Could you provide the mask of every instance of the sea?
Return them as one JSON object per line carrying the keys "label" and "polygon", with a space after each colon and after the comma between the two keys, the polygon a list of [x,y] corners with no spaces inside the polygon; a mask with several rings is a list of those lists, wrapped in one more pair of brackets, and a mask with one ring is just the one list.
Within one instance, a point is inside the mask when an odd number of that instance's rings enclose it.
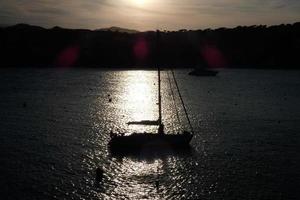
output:
{"label": "sea", "polygon": [[[299,199],[300,145],[300,71],[294,70],[219,69],[219,74],[214,77],[197,77],[188,75],[189,70],[175,70],[175,76],[192,126],[189,125],[176,89],[171,71],[167,69],[162,71],[162,97],[163,119],[166,134],[176,134],[185,130],[194,130],[194,136],[191,142],[191,151],[183,153],[173,150],[166,152],[147,153],[139,152],[134,155],[113,155],[108,147],[111,132],[130,134],[136,132],[156,132],[156,126],[127,125],[128,121],[154,120],[158,118],[157,70],[145,70],[75,69],[70,68],[56,69],[31,69],[1,68],[0,76],[0,199],[74,199],[78,200],[103,199],[251,199]],[[96,168],[102,169],[104,173],[103,180],[98,184],[96,180]]]}

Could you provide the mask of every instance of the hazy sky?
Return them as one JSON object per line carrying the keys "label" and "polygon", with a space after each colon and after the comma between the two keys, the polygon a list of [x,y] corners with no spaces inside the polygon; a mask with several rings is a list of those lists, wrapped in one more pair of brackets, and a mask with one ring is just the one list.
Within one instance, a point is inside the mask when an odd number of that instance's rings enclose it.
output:
{"label": "hazy sky", "polygon": [[286,23],[292,23],[300,21],[300,0],[0,0],[0,24],[5,25],[9,25],[19,23],[26,23],[48,27],[59,26],[71,28],[84,28],[93,29],[116,26],[141,30],[160,29],[176,30],[184,28],[189,29],[218,28],[216,27],[233,27],[239,25],[267,24],[268,25]]}

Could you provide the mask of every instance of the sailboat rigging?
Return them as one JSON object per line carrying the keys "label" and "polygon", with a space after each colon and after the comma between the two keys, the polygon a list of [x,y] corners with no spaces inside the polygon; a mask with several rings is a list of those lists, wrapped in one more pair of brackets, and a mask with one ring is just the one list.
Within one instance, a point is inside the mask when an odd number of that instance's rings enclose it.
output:
{"label": "sailboat rigging", "polygon": [[[144,148],[188,148],[194,132],[191,124],[181,95],[179,89],[175,76],[174,72],[172,71],[173,78],[182,104],[189,124],[192,132],[187,131],[183,131],[183,133],[177,134],[166,134],[164,130],[164,125],[162,121],[162,115],[161,78],[161,71],[160,66],[161,65],[157,64],[158,78],[158,120],[154,121],[148,120],[144,120],[136,122],[128,122],[127,125],[153,125],[158,126],[157,133],[135,133],[128,135],[123,134],[119,135],[112,132],[110,133],[111,138],[108,145],[112,151],[123,151],[140,150]],[[158,46],[159,31],[157,31],[157,50]],[[155,58],[158,59],[158,54]]]}

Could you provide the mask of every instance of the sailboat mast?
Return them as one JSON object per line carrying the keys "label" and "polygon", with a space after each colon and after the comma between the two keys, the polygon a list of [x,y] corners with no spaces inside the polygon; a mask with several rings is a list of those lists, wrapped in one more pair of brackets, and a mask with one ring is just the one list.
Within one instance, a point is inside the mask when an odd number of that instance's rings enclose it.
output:
{"label": "sailboat mast", "polygon": [[157,30],[156,33],[156,62],[158,73],[158,102],[159,116],[158,121],[160,126],[162,123],[162,114],[161,97],[161,75],[159,61],[159,30]]}
{"label": "sailboat mast", "polygon": [[159,126],[158,131],[159,134],[164,134],[164,125],[162,123],[162,111],[161,94],[161,73],[159,61],[159,40],[160,34],[159,30],[157,30],[156,35],[156,63],[158,71],[158,103],[159,115],[158,122]]}
{"label": "sailboat mast", "polygon": [[159,125],[163,124],[162,123],[162,113],[161,98],[161,80],[160,76],[161,78],[160,71],[160,67],[158,64],[158,103],[159,113],[159,117],[158,122],[159,120]]}

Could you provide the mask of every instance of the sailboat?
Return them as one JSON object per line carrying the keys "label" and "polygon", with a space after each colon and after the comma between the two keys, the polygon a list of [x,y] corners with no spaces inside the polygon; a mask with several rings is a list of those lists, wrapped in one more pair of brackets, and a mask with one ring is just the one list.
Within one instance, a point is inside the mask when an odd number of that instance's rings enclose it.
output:
{"label": "sailboat", "polygon": [[[193,136],[193,130],[181,95],[178,86],[177,82],[175,78],[174,72],[172,71],[175,83],[186,115],[192,131],[184,131],[181,133],[175,133],[169,134],[165,133],[164,126],[162,119],[162,109],[161,86],[161,70],[159,64],[157,64],[158,78],[158,120],[153,121],[149,120],[144,120],[136,122],[130,122],[126,124],[131,125],[149,125],[153,126],[153,125],[157,126],[157,133],[145,133],[147,132],[142,133],[122,134],[116,134],[112,132],[110,134],[109,148],[113,151],[120,151],[118,152],[127,151],[133,151],[137,152],[145,148],[149,149],[175,148],[173,149],[184,148],[188,148],[191,140]],[[157,30],[157,39],[160,32]]]}

